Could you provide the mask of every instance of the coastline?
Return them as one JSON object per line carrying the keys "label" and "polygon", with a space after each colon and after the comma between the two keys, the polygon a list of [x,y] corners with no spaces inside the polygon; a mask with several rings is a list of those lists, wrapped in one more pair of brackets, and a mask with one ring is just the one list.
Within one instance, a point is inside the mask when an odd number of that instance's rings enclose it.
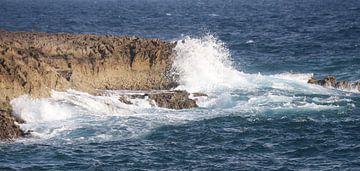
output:
{"label": "coastline", "polygon": [[0,31],[0,94],[3,94],[0,98],[1,110],[0,117],[4,118],[0,124],[0,139],[11,139],[24,136],[24,132],[15,123],[15,119],[11,115],[11,108],[10,101],[14,98],[24,94],[28,94],[35,98],[48,97],[51,90],[63,91],[67,89],[73,89],[90,93],[94,93],[96,89],[107,90],[113,90],[117,89],[130,90],[168,90],[176,85],[174,81],[166,75],[171,68],[172,58],[172,50],[177,44],[156,39],[148,39],[132,37],[103,36],[97,35],[58,33],[13,32]]}
{"label": "coastline", "polygon": [[[117,100],[126,104],[131,104],[130,99],[147,99],[156,106],[173,109],[193,108],[198,107],[196,103],[197,98],[192,99],[188,97],[208,96],[199,92],[191,94],[185,91],[170,91],[177,86],[177,82],[170,75],[174,58],[174,50],[176,43],[168,42],[157,39],[150,39],[131,37],[125,37],[61,33],[15,32],[0,31],[0,92],[3,96],[0,96],[0,140],[9,140],[27,135],[17,124],[23,122],[20,118],[16,118],[12,115],[11,100],[22,95],[29,95],[34,98],[42,98],[49,97],[51,90],[60,91],[71,89],[96,95],[101,95],[98,90],[169,90],[161,93],[152,92],[136,95],[124,95]],[[334,76],[328,76],[323,79],[318,80],[314,78],[309,79],[307,83],[336,89],[360,91],[360,82],[337,81]]]}

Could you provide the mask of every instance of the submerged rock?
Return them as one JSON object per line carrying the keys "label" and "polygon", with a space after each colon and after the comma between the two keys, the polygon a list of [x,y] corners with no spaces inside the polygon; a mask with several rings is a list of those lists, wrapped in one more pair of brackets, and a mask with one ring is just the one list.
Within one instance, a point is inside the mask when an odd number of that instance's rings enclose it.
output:
{"label": "submerged rock", "polygon": [[335,86],[336,88],[343,89],[352,89],[354,87],[355,88],[356,87],[355,83],[354,86],[349,82],[347,81],[340,81],[336,83]]}
{"label": "submerged rock", "polygon": [[195,100],[189,98],[189,93],[185,91],[170,91],[168,92],[160,93],[148,94],[149,99],[155,101],[158,107],[168,108],[175,109],[182,109],[193,108],[198,107]]}
{"label": "submerged rock", "polygon": [[326,87],[331,87],[344,90],[356,90],[360,91],[360,82],[350,83],[352,82],[346,81],[337,81],[335,76],[327,76],[322,79],[318,80],[314,78],[309,79],[308,82],[309,84],[313,84],[320,85]]}
{"label": "submerged rock", "polygon": [[129,100],[132,99],[145,99],[149,100],[150,103],[154,102],[156,106],[164,108],[175,109],[185,109],[198,107],[195,100],[189,98],[190,94],[186,91],[163,91],[161,92],[151,92],[143,94],[134,94],[124,95],[119,98],[120,101],[126,104],[131,104],[133,103]]}
{"label": "submerged rock", "polygon": [[336,78],[333,76],[326,76],[324,79],[320,80],[314,79],[316,78],[310,78],[312,79],[308,80],[308,83],[313,84],[315,84],[328,87],[335,87],[335,86],[337,82],[336,83]]}

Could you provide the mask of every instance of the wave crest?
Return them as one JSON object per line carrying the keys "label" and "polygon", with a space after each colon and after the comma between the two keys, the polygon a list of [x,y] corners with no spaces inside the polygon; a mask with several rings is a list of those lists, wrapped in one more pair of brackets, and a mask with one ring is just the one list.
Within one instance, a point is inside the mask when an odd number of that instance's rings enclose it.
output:
{"label": "wave crest", "polygon": [[204,92],[210,92],[233,88],[240,83],[245,83],[241,75],[242,73],[233,68],[229,50],[225,46],[223,42],[211,35],[207,35],[201,38],[195,38],[187,37],[177,42],[177,46],[175,48],[176,56],[173,65],[173,69],[178,76],[180,85],[177,89],[185,89],[191,92],[201,91]]}

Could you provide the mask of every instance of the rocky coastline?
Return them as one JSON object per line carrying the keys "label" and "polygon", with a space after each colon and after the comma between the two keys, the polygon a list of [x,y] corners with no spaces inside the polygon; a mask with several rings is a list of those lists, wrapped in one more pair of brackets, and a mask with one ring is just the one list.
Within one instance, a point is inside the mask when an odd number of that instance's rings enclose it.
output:
{"label": "rocky coastline", "polygon": [[11,139],[24,136],[24,133],[15,122],[15,118],[11,117],[11,107],[9,103],[12,99],[24,94],[28,94],[37,98],[49,96],[51,90],[63,91],[69,88],[91,93],[98,89],[107,90],[119,89],[130,90],[167,90],[177,85],[167,76],[167,72],[171,69],[172,51],[177,44],[156,39],[146,39],[134,37],[101,36],[95,35],[81,35],[62,33],[44,33],[12,32],[0,31],[0,119],[0,139]]}
{"label": "rocky coastline", "polygon": [[[51,90],[64,91],[68,89],[74,89],[96,95],[101,95],[98,90],[148,90],[149,92],[142,94],[124,95],[119,98],[120,102],[131,105],[131,99],[148,99],[154,106],[175,109],[197,108],[196,99],[207,95],[201,92],[191,94],[185,91],[171,91],[177,84],[169,74],[174,56],[173,49],[177,44],[156,39],[148,39],[133,37],[126,37],[70,34],[66,33],[44,33],[12,32],[0,31],[0,140],[10,140],[27,135],[20,128],[18,124],[22,121],[12,116],[10,101],[21,95],[28,94],[36,98],[48,97]],[[328,76],[323,79],[310,78],[307,83],[346,90],[355,90],[360,91],[360,82],[337,81],[334,76]]]}

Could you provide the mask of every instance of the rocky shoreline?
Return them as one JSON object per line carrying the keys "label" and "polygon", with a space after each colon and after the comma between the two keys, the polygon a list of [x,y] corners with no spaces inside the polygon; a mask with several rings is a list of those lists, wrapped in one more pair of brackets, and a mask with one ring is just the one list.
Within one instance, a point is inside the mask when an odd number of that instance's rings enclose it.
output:
{"label": "rocky shoreline", "polygon": [[[173,49],[177,44],[156,39],[147,39],[132,37],[100,36],[96,35],[81,35],[61,33],[44,33],[10,32],[0,31],[0,140],[9,140],[27,135],[17,125],[20,120],[13,117],[10,102],[14,98],[24,94],[28,94],[36,98],[48,97],[51,90],[63,91],[69,89],[73,89],[98,95],[98,90],[148,90],[148,92],[143,94],[124,95],[119,98],[120,102],[131,105],[131,99],[147,99],[153,106],[175,109],[197,108],[196,99],[208,95],[201,93],[195,93],[191,94],[185,91],[170,91],[170,89],[176,87],[178,83],[169,76],[173,59]],[[345,81],[338,81],[332,75],[319,80],[312,78],[307,83],[347,90],[360,90],[360,82],[352,83]],[[166,90],[168,91],[151,91],[149,90]]]}
{"label": "rocky shoreline", "polygon": [[10,32],[0,31],[0,111],[0,139],[10,139],[23,136],[24,134],[14,122],[15,120],[11,115],[11,107],[9,104],[10,100],[24,94],[29,94],[34,97],[40,98],[49,96],[51,90],[55,90],[62,91],[70,88],[91,93],[98,89],[109,90],[115,89],[138,90],[152,90],[169,89],[176,86],[175,82],[168,77],[167,74],[171,68],[172,56],[172,50],[177,44],[156,39],[145,39],[134,37],[101,36],[95,35],[79,35],[63,33],[40,33],[18,32]]}

